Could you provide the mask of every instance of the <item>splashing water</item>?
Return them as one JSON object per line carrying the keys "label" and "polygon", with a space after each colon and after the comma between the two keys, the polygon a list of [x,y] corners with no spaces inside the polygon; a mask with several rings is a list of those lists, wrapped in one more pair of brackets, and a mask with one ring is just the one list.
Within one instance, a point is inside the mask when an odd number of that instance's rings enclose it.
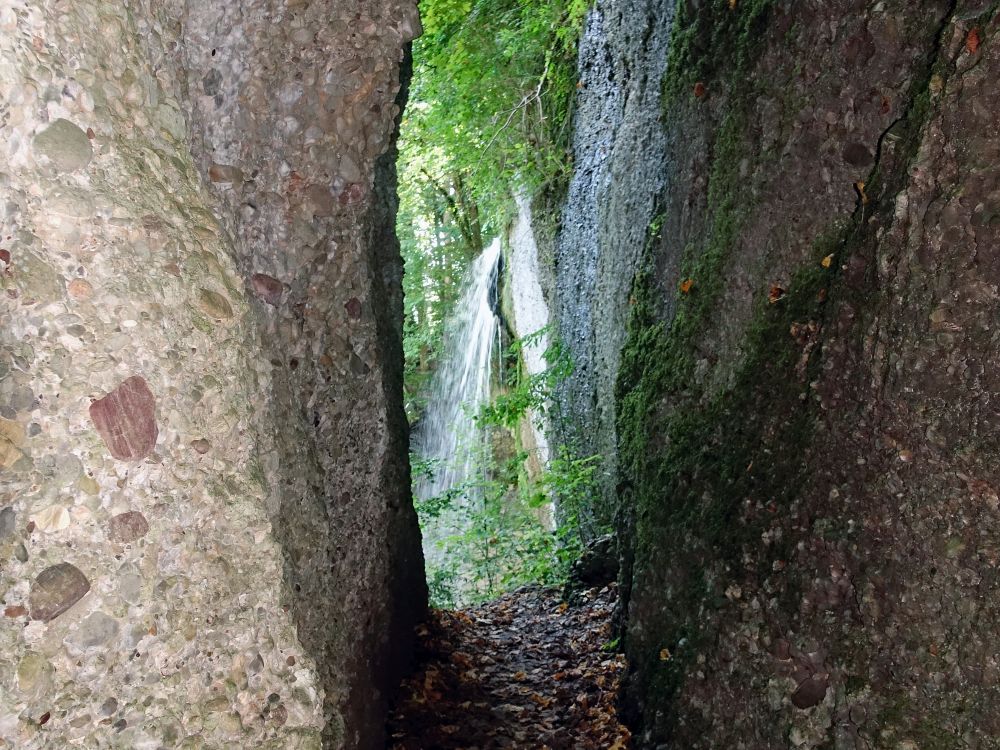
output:
{"label": "splashing water", "polygon": [[432,380],[427,407],[415,433],[414,448],[419,457],[432,463],[432,473],[419,479],[414,487],[417,500],[425,501],[439,497],[451,490],[462,489],[451,508],[425,523],[423,530],[425,560],[430,564],[441,563],[442,553],[439,543],[444,538],[463,532],[464,509],[475,495],[477,481],[485,479],[481,458],[487,437],[473,419],[489,399],[494,353],[498,351],[499,325],[497,314],[497,283],[500,241],[495,239],[470,266],[463,284],[465,291],[445,329],[443,358]]}

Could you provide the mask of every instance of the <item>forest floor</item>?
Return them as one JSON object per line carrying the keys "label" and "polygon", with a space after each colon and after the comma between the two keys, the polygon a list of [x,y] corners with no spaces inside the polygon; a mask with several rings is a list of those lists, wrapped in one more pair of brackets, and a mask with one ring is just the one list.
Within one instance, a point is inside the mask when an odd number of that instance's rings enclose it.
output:
{"label": "forest floor", "polygon": [[395,750],[482,750],[498,748],[523,748],[559,750],[621,750],[629,746],[629,732],[618,720],[615,705],[625,660],[609,648],[610,620],[617,593],[614,585],[582,592],[571,606],[562,599],[560,590],[535,586],[525,587],[493,601],[462,611],[432,611],[429,622],[419,627],[418,669],[403,685],[389,723],[389,746]]}

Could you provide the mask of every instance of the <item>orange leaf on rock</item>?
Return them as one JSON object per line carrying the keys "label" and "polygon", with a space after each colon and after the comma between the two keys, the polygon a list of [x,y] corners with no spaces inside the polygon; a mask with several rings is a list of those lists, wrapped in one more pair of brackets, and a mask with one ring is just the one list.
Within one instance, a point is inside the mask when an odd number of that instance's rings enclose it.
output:
{"label": "orange leaf on rock", "polygon": [[694,283],[693,279],[687,278],[681,283],[679,287],[680,291],[684,294],[688,294],[692,288]]}
{"label": "orange leaf on rock", "polygon": [[856,190],[860,198],[863,206],[869,203],[869,199],[865,191],[865,187],[866,183],[863,181],[859,181],[854,183],[855,190]]}
{"label": "orange leaf on rock", "polygon": [[975,54],[979,47],[981,42],[980,32],[978,27],[974,27],[969,32],[966,38],[966,49],[971,54]]}

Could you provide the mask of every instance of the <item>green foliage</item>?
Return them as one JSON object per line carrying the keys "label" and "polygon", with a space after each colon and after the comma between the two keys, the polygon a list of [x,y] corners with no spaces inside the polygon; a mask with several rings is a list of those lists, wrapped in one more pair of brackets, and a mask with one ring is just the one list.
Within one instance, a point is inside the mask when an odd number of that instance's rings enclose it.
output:
{"label": "green foliage", "polygon": [[[568,351],[559,340],[554,340],[542,355],[547,368],[540,373],[528,374],[520,367],[516,372],[512,387],[497,396],[485,407],[477,418],[481,424],[499,426],[512,429],[531,414],[542,416],[548,408],[551,395],[556,385],[572,373],[573,367]],[[525,347],[534,346],[550,333],[551,328],[547,326],[514,342],[510,348],[513,355],[518,356]]]}
{"label": "green foliage", "polygon": [[439,354],[443,324],[457,299],[464,269],[484,248],[484,238],[499,235],[512,213],[511,191],[519,186],[529,190],[568,179],[571,163],[569,144],[572,106],[576,90],[576,46],[589,0],[422,0],[421,10],[425,34],[414,43],[414,69],[409,102],[402,121],[398,167],[400,203],[397,224],[406,270],[404,285],[406,312],[405,339],[407,412],[412,421],[422,411],[420,392]]}
{"label": "green foliage", "polygon": [[[452,488],[444,495],[415,503],[422,525],[448,511],[453,513],[463,531],[440,541],[443,562],[428,562],[428,581],[431,603],[434,607],[453,607],[457,604],[491,599],[509,590],[528,583],[552,585],[565,583],[571,566],[581,552],[580,537],[572,523],[562,523],[556,531],[547,531],[541,517],[551,497],[570,500],[590,491],[598,458],[554,460],[552,469],[544,474],[536,486],[525,486],[519,479],[528,453],[521,452],[501,464],[487,456],[488,466],[483,479]],[[568,517],[575,518],[575,510]]]}
{"label": "green foliage", "polygon": [[[479,453],[479,478],[451,488],[440,496],[415,501],[419,519],[424,527],[446,514],[463,531],[440,541],[441,561],[428,561],[428,581],[432,606],[451,607],[466,600],[486,600],[525,583],[564,584],[573,562],[579,557],[582,546],[577,517],[586,498],[593,494],[600,456],[574,457],[561,446],[541,475],[532,482],[525,481],[525,464],[530,455],[522,450],[503,460],[487,441]],[[499,396],[476,417],[486,432],[505,432],[545,409],[554,386],[573,369],[565,350],[557,341],[544,352],[549,367],[537,376],[523,377],[509,393]],[[414,480],[433,473],[439,466],[412,458]],[[512,344],[515,352],[536,343],[549,332],[543,329]],[[554,500],[560,510],[557,530],[548,531],[546,517]]]}

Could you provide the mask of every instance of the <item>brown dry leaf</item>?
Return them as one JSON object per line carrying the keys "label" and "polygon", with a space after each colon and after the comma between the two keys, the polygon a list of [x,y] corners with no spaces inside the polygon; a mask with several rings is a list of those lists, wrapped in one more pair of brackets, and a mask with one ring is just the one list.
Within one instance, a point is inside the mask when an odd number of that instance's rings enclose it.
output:
{"label": "brown dry leaf", "polygon": [[832,264],[833,258],[833,254],[829,254],[822,259],[821,264],[822,268],[830,268]]}
{"label": "brown dry leaf", "polygon": [[778,285],[775,284],[770,287],[768,298],[770,304],[774,304],[783,299],[786,293],[785,289]]}
{"label": "brown dry leaf", "polygon": [[527,678],[527,674],[523,671],[519,671],[513,675],[513,679],[519,682],[523,681]]}
{"label": "brown dry leaf", "polygon": [[679,288],[682,294],[688,294],[692,288],[694,283],[693,278],[687,278],[680,284]]}
{"label": "brown dry leaf", "polygon": [[662,648],[659,653],[659,657],[660,661],[667,661],[671,658],[671,654],[667,648]]}
{"label": "brown dry leaf", "polygon": [[553,699],[542,696],[534,692],[530,697],[530,699],[541,707],[546,708],[553,703]]}
{"label": "brown dry leaf", "polygon": [[707,92],[706,86],[703,82],[699,81],[695,83],[693,91],[695,97],[700,98],[704,97]]}
{"label": "brown dry leaf", "polygon": [[971,54],[975,54],[979,47],[981,42],[980,32],[978,27],[974,27],[969,32],[966,38],[966,49]]}
{"label": "brown dry leaf", "polygon": [[869,199],[865,191],[865,187],[866,183],[863,181],[859,181],[854,183],[854,187],[858,194],[861,200],[863,206],[869,204]]}

